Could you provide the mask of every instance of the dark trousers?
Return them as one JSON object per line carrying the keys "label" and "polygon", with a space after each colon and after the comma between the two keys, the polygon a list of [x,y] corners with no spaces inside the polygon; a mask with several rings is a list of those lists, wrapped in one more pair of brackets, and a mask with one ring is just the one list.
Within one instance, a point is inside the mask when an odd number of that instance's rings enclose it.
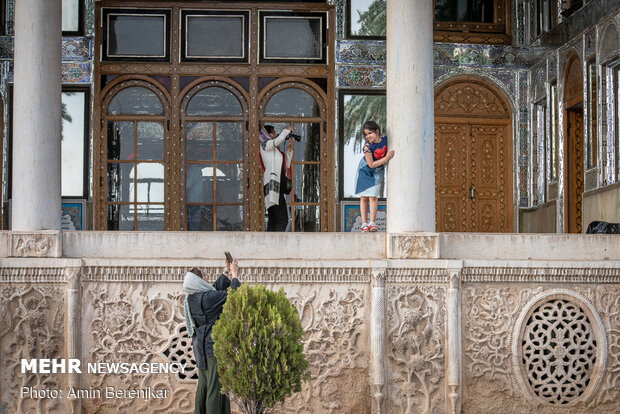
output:
{"label": "dark trousers", "polygon": [[278,205],[272,206],[267,209],[268,214],[268,218],[267,231],[277,231],[281,232],[285,231],[288,223],[288,214],[286,206],[286,201],[283,193],[280,193],[279,201]]}
{"label": "dark trousers", "polygon": [[207,366],[207,370],[199,370],[199,378],[196,392],[195,403],[195,414],[230,414],[230,403],[228,397],[220,393],[221,386],[218,375],[216,358],[212,356],[207,356],[206,362]]}

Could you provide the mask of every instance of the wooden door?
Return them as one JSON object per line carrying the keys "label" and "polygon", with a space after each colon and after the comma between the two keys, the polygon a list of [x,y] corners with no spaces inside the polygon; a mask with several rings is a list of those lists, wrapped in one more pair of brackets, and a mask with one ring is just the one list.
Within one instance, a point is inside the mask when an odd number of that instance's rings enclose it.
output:
{"label": "wooden door", "polygon": [[461,232],[511,232],[513,228],[512,199],[512,162],[510,113],[508,107],[498,93],[480,81],[465,80],[453,82],[438,89],[435,102],[435,164],[436,186],[436,231]]}
{"label": "wooden door", "polygon": [[582,222],[582,203],[584,188],[584,179],[583,138],[583,109],[579,108],[576,108],[567,110],[567,136],[568,140],[567,165],[567,205],[565,209],[567,213],[568,232],[573,233],[581,233],[583,229]]}

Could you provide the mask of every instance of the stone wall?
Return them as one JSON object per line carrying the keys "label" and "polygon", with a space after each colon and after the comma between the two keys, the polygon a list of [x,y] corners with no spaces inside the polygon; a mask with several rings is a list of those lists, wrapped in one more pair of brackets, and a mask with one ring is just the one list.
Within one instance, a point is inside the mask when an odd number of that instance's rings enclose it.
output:
{"label": "stone wall", "polygon": [[[340,235],[320,235],[317,249],[332,247],[331,259],[312,258],[317,237],[298,234],[297,243],[306,245],[306,251],[282,248],[281,255],[302,257],[284,259],[248,257],[252,236],[230,233],[224,238],[239,250],[232,253],[240,259],[242,282],[263,284],[274,289],[282,287],[299,312],[305,333],[303,338],[312,378],[275,412],[284,413],[477,413],[481,412],[604,413],[620,412],[620,238],[613,236],[557,236],[457,234],[352,235],[349,246],[383,239],[384,251],[375,257],[349,259]],[[175,362],[193,364],[192,344],[185,334],[181,282],[186,270],[196,265],[215,277],[221,270],[220,246],[203,258],[112,258],[64,258],[0,257],[0,413],[29,412],[55,413],[194,412],[195,368],[182,373],[142,374],[21,374],[20,359],[76,358],[83,362]],[[144,398],[106,398],[105,390],[150,389],[152,394]],[[21,386],[38,390],[62,390],[64,398],[20,397]],[[73,234],[71,252],[78,254],[80,237],[87,251],[95,233]],[[157,233],[158,238],[189,244],[197,235]],[[280,235],[262,235],[265,244],[278,246]],[[574,259],[554,260],[558,246]],[[82,390],[80,398],[66,398],[69,389]],[[12,240],[15,235],[7,232],[0,240]]]}

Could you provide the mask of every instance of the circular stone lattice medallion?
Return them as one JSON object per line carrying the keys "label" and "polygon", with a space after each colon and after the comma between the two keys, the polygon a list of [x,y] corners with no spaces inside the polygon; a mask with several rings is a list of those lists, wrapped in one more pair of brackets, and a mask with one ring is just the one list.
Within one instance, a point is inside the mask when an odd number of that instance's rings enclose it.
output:
{"label": "circular stone lattice medallion", "polygon": [[557,406],[574,405],[589,398],[601,377],[602,369],[605,365],[607,343],[602,322],[595,309],[586,298],[579,294],[566,290],[555,290],[537,295],[523,309],[514,328],[512,343],[513,351],[513,366],[516,382],[524,395],[535,405],[543,404]]}

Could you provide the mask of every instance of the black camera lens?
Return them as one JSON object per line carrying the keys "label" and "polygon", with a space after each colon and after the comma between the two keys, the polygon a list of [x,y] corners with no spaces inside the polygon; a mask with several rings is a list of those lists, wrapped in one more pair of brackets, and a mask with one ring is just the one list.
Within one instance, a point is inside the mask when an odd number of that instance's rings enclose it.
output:
{"label": "black camera lens", "polygon": [[289,136],[289,138],[291,138],[295,140],[296,142],[300,142],[301,140],[301,136],[296,134],[290,133]]}

